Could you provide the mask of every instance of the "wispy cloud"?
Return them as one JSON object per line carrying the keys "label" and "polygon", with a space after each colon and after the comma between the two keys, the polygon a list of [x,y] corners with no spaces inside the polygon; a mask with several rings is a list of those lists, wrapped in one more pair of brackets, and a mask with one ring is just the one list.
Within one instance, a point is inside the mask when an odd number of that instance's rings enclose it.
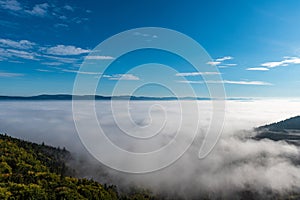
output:
{"label": "wispy cloud", "polygon": [[[225,68],[229,66],[236,66],[236,64],[232,63],[226,63],[226,61],[234,59],[232,56],[223,56],[225,57],[218,58],[213,60],[213,61],[208,62],[206,63],[213,66],[217,66],[221,68]],[[218,65],[222,65],[223,66],[218,66]]]}
{"label": "wispy cloud", "polygon": [[32,7],[32,9],[26,9],[19,1],[15,0],[0,0],[0,7],[5,10],[10,11],[10,13],[17,15],[20,14],[30,15],[42,17],[46,16],[48,13],[48,8],[50,7],[48,3],[37,4]]}
{"label": "wispy cloud", "polygon": [[[42,60],[40,64],[46,65],[50,65],[57,66],[66,63],[75,65],[83,58],[80,54],[85,54],[90,52],[90,49],[85,49],[71,45],[65,45],[47,46],[43,46],[34,42],[26,40],[16,40],[6,39],[0,38],[0,60],[6,60],[11,61],[15,58],[20,58],[30,60]],[[112,57],[105,56],[107,57],[99,57],[105,59],[112,59]]]}
{"label": "wispy cloud", "polygon": [[218,65],[218,68],[226,68],[230,67],[237,66],[237,64],[232,64],[234,63],[229,64],[225,63],[222,63],[222,65]]}
{"label": "wispy cloud", "polygon": [[18,77],[23,76],[26,74],[16,73],[2,72],[0,72],[0,77]]}
{"label": "wispy cloud", "polygon": [[73,7],[69,5],[65,5],[64,8],[65,9],[70,11],[74,11],[74,8]]}
{"label": "wispy cloud", "polygon": [[[88,18],[87,17],[81,18],[80,17],[70,18],[73,16],[69,13],[75,11],[75,7],[70,5],[66,5],[62,7],[60,6],[55,5],[53,2],[49,3],[41,3],[37,4],[29,5],[31,1],[26,2],[26,4],[23,4],[23,1],[13,0],[0,0],[0,8],[4,10],[13,15],[21,17],[25,16],[42,17],[48,17],[60,19],[65,21],[69,23],[81,23],[88,20]],[[80,12],[89,13],[82,9],[78,9],[82,11]]]}
{"label": "wispy cloud", "polygon": [[57,55],[78,55],[88,53],[91,51],[88,49],[84,49],[77,47],[69,45],[68,46],[62,45],[56,45],[58,46],[51,47],[45,50],[48,54]]}
{"label": "wispy cloud", "polygon": [[67,29],[69,26],[67,24],[61,23],[57,23],[53,25],[55,26],[53,27],[58,28],[62,28]]}
{"label": "wispy cloud", "polygon": [[92,72],[82,71],[72,70],[66,69],[62,69],[63,72],[78,73],[78,74],[93,75],[99,75],[102,73],[96,72]]}
{"label": "wispy cloud", "polygon": [[31,15],[42,17],[47,15],[48,13],[49,4],[45,3],[41,4],[38,4],[33,7],[32,10],[25,10],[25,12]]}
{"label": "wispy cloud", "polygon": [[234,58],[230,56],[226,56],[221,58],[216,59],[216,61],[221,62],[225,61],[226,60],[231,60]]}
{"label": "wispy cloud", "polygon": [[54,63],[56,63],[60,62],[61,64],[66,63],[70,64],[72,63],[74,64],[80,59],[76,58],[62,57],[57,56],[47,55],[43,54],[45,55],[40,55],[41,57],[57,61],[59,61]]}
{"label": "wispy cloud", "polygon": [[1,0],[0,3],[0,7],[4,9],[6,9],[12,11],[19,11],[23,9],[21,5],[18,1],[14,0]]}
{"label": "wispy cloud", "polygon": [[21,50],[11,49],[4,49],[0,48],[0,57],[4,58],[2,59],[15,58],[21,58],[31,60],[39,60],[38,57],[37,59],[35,53],[25,51]]}
{"label": "wispy cloud", "polygon": [[133,35],[138,36],[140,36],[150,38],[154,38],[154,39],[159,37],[156,35],[150,34],[148,33],[134,32]]}
{"label": "wispy cloud", "polygon": [[104,75],[108,78],[110,79],[108,80],[126,80],[133,81],[140,80],[140,78],[132,74],[117,74],[113,75],[109,76],[111,75]]}
{"label": "wispy cloud", "polygon": [[291,64],[300,64],[300,58],[298,57],[284,57],[284,60],[280,61],[270,62],[268,62],[261,64],[261,66],[271,68],[282,66],[287,66]]}
{"label": "wispy cloud", "polygon": [[227,80],[223,80],[221,81],[179,81],[177,82],[183,83],[200,84],[207,84],[205,83],[212,84],[227,84],[244,85],[272,85],[271,83],[260,81],[235,81]]}
{"label": "wispy cloud", "polygon": [[252,71],[267,71],[270,69],[263,67],[254,67],[252,68],[248,68],[245,70]]}
{"label": "wispy cloud", "polygon": [[32,60],[36,59],[33,53],[28,52],[24,51],[17,50],[11,49],[7,49],[7,52],[14,56],[18,57]]}
{"label": "wispy cloud", "polygon": [[207,75],[217,75],[221,73],[218,72],[189,72],[185,73],[177,73],[176,76],[192,76]]}
{"label": "wispy cloud", "polygon": [[33,42],[31,42],[27,40],[23,40],[15,41],[8,39],[0,39],[0,46],[3,47],[7,47],[21,49],[29,49],[34,48],[32,47],[36,44]]}
{"label": "wispy cloud", "polygon": [[230,63],[232,64],[224,64],[222,65],[229,66],[237,66],[237,64]]}
{"label": "wispy cloud", "polygon": [[[37,44],[33,42],[27,40],[23,40],[15,41],[10,39],[6,39],[0,38],[0,47],[0,58],[1,56],[2,60],[6,60],[10,58],[19,58],[31,60],[39,60],[37,57],[38,53],[32,51]],[[11,61],[13,60],[8,60]]]}
{"label": "wispy cloud", "polygon": [[222,63],[218,61],[209,61],[211,62],[207,62],[207,64],[212,65],[218,65]]}
{"label": "wispy cloud", "polygon": [[81,23],[89,20],[89,18],[88,18],[74,17],[76,18],[72,18],[70,21],[77,23],[75,24],[80,24]]}
{"label": "wispy cloud", "polygon": [[54,72],[52,70],[42,69],[36,69],[36,71],[43,72]]}
{"label": "wispy cloud", "polygon": [[273,68],[274,67],[283,66],[287,66],[287,64],[285,62],[281,61],[277,62],[268,62],[261,64],[261,66],[266,67]]}
{"label": "wispy cloud", "polygon": [[226,84],[231,84],[246,85],[272,85],[272,84],[268,82],[258,81],[232,81],[224,80],[223,82]]}
{"label": "wispy cloud", "polygon": [[116,59],[114,57],[110,56],[103,56],[97,55],[99,56],[95,55],[91,55],[93,56],[86,56],[85,59],[96,60],[111,60]]}

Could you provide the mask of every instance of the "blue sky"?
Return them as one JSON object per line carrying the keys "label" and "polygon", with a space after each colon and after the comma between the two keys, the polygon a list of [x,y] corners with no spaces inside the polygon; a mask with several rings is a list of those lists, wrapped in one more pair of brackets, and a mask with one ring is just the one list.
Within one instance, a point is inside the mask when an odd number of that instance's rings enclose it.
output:
{"label": "blue sky", "polygon": [[[217,66],[223,79],[228,97],[300,97],[300,36],[300,1],[296,0],[283,1],[275,0],[257,1],[218,0],[206,1],[143,1],[139,0],[123,1],[108,0],[104,1],[40,1],[0,0],[0,95],[23,95],[27,96],[41,94],[72,93],[73,85],[76,73],[85,57],[101,42],[113,35],[129,29],[143,27],[162,27],[172,29],[183,33],[191,37],[203,46],[213,59],[212,64]],[[187,63],[165,52],[153,51],[147,51],[143,53],[137,52],[128,55],[121,60],[116,61],[101,82],[103,90],[99,90],[99,94],[110,95],[109,91],[118,81],[124,88],[133,84],[143,81],[143,74],[123,74],[135,65],[154,61],[171,65],[183,75],[196,90],[198,96],[208,96],[199,74],[192,74]],[[168,91],[153,85],[137,91],[136,95],[162,96],[171,95]],[[181,87],[177,79],[179,74],[175,74],[168,79],[174,82],[176,87]],[[101,59],[116,59],[109,55]],[[127,93],[125,89],[118,94],[122,95]],[[160,74],[158,69],[152,75]]]}

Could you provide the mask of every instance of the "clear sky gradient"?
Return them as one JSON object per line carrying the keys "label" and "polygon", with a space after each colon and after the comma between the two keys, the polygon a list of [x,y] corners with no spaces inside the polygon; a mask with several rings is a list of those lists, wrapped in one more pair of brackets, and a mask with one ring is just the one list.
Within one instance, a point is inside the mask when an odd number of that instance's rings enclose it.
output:
{"label": "clear sky gradient", "polygon": [[[129,29],[143,27],[162,27],[176,30],[190,36],[202,45],[211,56],[214,62],[219,69],[224,81],[227,97],[300,97],[300,0],[264,0],[240,1],[236,0],[186,1],[162,1],[158,0],[146,1],[137,0],[123,1],[108,0],[94,1],[90,0],[80,1],[42,1],[0,0],[0,95],[26,95],[72,93],[74,79],[81,63],[91,50],[104,40],[113,35]],[[189,73],[189,65],[165,53],[154,56],[158,53],[149,51],[147,56],[137,53],[127,56],[118,66],[118,61],[107,73],[102,86],[109,88],[119,79],[124,86],[143,80],[142,75],[136,74],[123,75],[133,64],[147,62],[149,57],[161,58],[162,64],[171,59],[175,69],[180,69],[180,73]],[[143,89],[138,95],[153,96],[169,96],[170,94],[154,86]],[[204,86],[191,74],[184,74],[196,90],[202,90]],[[200,96],[208,96],[203,92],[196,92]],[[174,74],[174,84],[179,84],[175,78],[179,77]],[[103,89],[100,94],[110,94]],[[159,70],[152,73],[159,74]],[[119,94],[126,94],[125,90]]]}

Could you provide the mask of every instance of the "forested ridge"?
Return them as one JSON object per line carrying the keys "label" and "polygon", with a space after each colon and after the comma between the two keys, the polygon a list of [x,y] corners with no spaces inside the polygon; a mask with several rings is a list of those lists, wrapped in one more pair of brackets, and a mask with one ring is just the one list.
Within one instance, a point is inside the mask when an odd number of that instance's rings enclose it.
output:
{"label": "forested ridge", "polygon": [[68,200],[79,199],[101,199],[105,200],[120,199],[128,200],[135,199],[155,199],[146,191],[140,191],[136,190],[126,194],[120,194],[116,186],[112,185],[103,185],[95,181],[87,179],[81,179],[72,177],[73,169],[66,166],[66,161],[71,158],[71,154],[65,149],[56,148],[42,144],[41,145],[17,139],[6,135],[0,134],[0,199],[24,199],[28,200],[47,199],[64,199]]}

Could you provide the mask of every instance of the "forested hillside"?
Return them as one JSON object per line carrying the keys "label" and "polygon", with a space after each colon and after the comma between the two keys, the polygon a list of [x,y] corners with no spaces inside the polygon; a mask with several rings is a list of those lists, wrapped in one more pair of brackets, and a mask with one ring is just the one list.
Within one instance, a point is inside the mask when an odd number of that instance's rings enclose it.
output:
{"label": "forested hillside", "polygon": [[102,185],[92,180],[71,177],[73,169],[67,168],[65,162],[69,159],[71,159],[71,155],[67,150],[51,147],[44,144],[40,145],[33,143],[24,141],[4,135],[0,135],[0,199],[26,199],[30,200],[43,199],[64,199],[68,200],[79,199],[129,199],[155,199],[146,192],[142,191],[129,194],[119,194],[117,190],[116,186],[112,186]]}
{"label": "forested hillside", "polygon": [[256,128],[257,134],[255,138],[258,139],[265,139],[265,138],[277,141],[282,140],[292,143],[296,145],[300,146],[300,116],[296,116],[282,121],[270,124]]}

